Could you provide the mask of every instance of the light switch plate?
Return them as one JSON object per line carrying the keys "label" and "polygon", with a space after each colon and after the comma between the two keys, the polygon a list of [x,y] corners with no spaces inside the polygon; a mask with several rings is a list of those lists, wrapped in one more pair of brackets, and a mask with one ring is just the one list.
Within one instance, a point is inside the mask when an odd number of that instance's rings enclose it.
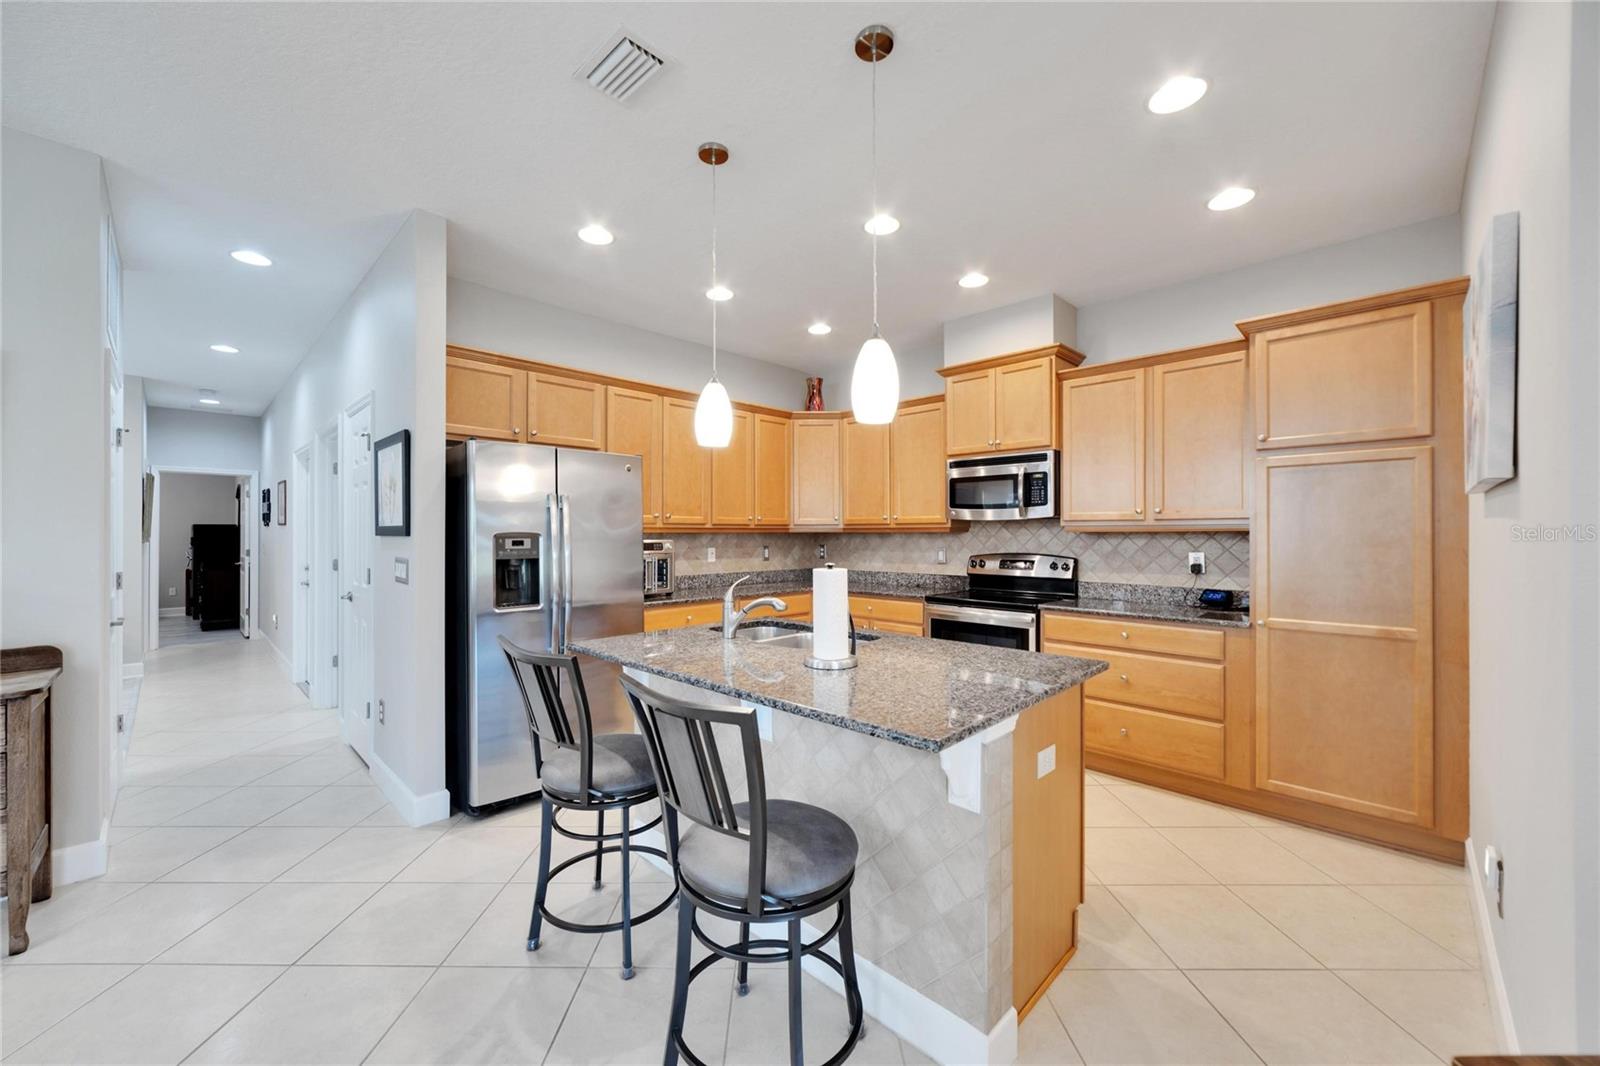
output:
{"label": "light switch plate", "polygon": [[397,557],[394,560],[394,579],[396,583],[403,584],[409,584],[409,562],[407,558]]}
{"label": "light switch plate", "polygon": [[936,564],[945,564],[947,561],[947,553],[946,549],[941,548],[936,551]]}
{"label": "light switch plate", "polygon": [[1056,746],[1052,744],[1038,751],[1036,758],[1036,778],[1042,778],[1053,772],[1056,766]]}
{"label": "light switch plate", "polygon": [[706,562],[713,562],[717,561],[717,550],[713,545],[706,548]]}

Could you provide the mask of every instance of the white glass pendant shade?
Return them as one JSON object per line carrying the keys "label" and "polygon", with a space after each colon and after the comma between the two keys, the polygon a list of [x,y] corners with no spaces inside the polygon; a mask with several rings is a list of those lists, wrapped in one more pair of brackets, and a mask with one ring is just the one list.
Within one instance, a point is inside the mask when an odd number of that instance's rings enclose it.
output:
{"label": "white glass pendant shade", "polygon": [[714,377],[704,387],[700,395],[695,409],[694,426],[696,441],[700,446],[710,448],[724,448],[730,445],[733,426],[733,414],[727,389]]}
{"label": "white glass pendant shade", "polygon": [[900,387],[896,361],[891,346],[880,336],[872,336],[860,349],[854,367],[851,385],[852,414],[858,422],[865,424],[887,424],[893,421],[898,408]]}

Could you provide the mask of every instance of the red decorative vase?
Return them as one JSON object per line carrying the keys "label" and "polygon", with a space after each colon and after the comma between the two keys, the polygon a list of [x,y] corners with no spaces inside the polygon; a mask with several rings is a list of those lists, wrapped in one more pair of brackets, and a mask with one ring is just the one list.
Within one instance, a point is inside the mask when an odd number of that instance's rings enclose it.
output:
{"label": "red decorative vase", "polygon": [[805,411],[821,411],[825,410],[822,394],[822,377],[808,377],[806,381],[807,393]]}

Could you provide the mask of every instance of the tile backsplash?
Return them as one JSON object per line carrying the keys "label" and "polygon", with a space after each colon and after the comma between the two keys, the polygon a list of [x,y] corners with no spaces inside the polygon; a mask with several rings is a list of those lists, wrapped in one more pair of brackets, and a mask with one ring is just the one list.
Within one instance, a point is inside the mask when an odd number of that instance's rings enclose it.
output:
{"label": "tile backsplash", "polygon": [[[680,574],[806,568],[818,565],[816,548],[820,544],[826,547],[828,560],[843,566],[873,570],[961,574],[969,555],[988,552],[1027,551],[1078,557],[1082,581],[1249,589],[1249,536],[1244,532],[1148,533],[1089,533],[1065,530],[1054,520],[1020,522],[974,522],[965,533],[765,533],[688,534],[672,536]],[[1197,579],[1188,572],[1187,552],[1204,551],[1208,571]],[[707,561],[707,548],[716,548],[717,560]],[[936,563],[936,552],[946,551],[946,563]],[[770,560],[761,560],[763,545],[769,550]]]}

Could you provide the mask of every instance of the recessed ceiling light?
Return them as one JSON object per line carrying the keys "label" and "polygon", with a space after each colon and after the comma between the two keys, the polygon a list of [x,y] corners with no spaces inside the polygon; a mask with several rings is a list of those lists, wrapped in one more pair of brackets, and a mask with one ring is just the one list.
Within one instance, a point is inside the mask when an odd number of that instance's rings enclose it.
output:
{"label": "recessed ceiling light", "polygon": [[864,229],[867,233],[879,236],[885,236],[895,233],[900,227],[900,222],[892,216],[886,213],[878,213],[864,223]]}
{"label": "recessed ceiling light", "polygon": [[215,390],[209,389],[200,389],[199,394],[198,403],[206,405],[220,405],[221,401],[216,397]]}
{"label": "recessed ceiling light", "polygon": [[209,346],[211,351],[224,354],[238,354],[239,349],[233,346],[225,344],[213,344]]}
{"label": "recessed ceiling light", "polygon": [[259,267],[272,266],[272,260],[258,251],[247,249],[239,249],[231,252],[231,257],[238,262],[248,265]]}
{"label": "recessed ceiling light", "polygon": [[1171,114],[1185,109],[1196,103],[1207,92],[1208,84],[1203,78],[1184,75],[1171,78],[1162,85],[1149,99],[1147,105],[1149,110],[1156,114]]}
{"label": "recessed ceiling light", "polygon": [[971,289],[979,288],[987,285],[990,280],[988,276],[980,272],[972,271],[962,276],[957,282],[960,287]]}
{"label": "recessed ceiling light", "polygon": [[1256,194],[1254,190],[1246,187],[1230,186],[1215,194],[1207,203],[1208,208],[1213,211],[1228,211],[1242,206],[1253,200]]}
{"label": "recessed ceiling light", "polygon": [[815,336],[822,336],[831,333],[831,326],[825,322],[818,321],[811,324],[808,328],[808,333]]}
{"label": "recessed ceiling light", "polygon": [[725,286],[719,284],[707,290],[705,295],[708,299],[719,302],[723,302],[731,299],[734,295],[732,291]]}
{"label": "recessed ceiling light", "polygon": [[586,243],[598,246],[610,245],[614,239],[613,234],[603,226],[596,224],[589,224],[577,231],[579,238]]}

